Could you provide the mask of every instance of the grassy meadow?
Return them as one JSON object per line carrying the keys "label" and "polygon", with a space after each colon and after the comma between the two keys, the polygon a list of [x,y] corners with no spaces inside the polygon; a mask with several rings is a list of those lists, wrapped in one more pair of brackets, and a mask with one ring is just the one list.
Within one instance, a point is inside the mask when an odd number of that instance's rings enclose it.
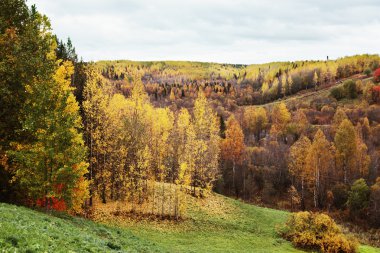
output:
{"label": "grassy meadow", "polygon": [[[141,218],[119,215],[112,215],[117,205],[113,203],[105,204],[96,203],[97,207],[93,215],[94,221],[58,213],[47,214],[22,207],[5,204],[0,204],[0,248],[5,252],[304,252],[294,248],[291,243],[279,237],[276,231],[276,227],[283,223],[288,216],[287,212],[255,206],[215,194],[213,194],[204,199],[188,198],[187,203],[186,214],[181,221]],[[380,250],[367,246],[361,246],[359,252],[380,252]]]}

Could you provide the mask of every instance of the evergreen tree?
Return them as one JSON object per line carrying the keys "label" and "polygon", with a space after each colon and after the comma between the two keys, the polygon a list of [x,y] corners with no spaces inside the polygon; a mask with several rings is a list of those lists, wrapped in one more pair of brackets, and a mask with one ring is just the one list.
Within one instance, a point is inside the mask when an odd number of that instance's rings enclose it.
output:
{"label": "evergreen tree", "polygon": [[17,187],[17,182],[9,183],[13,175],[11,170],[6,169],[11,161],[6,153],[11,150],[10,144],[13,142],[29,144],[32,138],[27,131],[23,131],[23,122],[26,116],[24,109],[28,94],[26,90],[28,85],[30,85],[37,80],[45,80],[50,79],[54,73],[56,65],[52,50],[55,46],[53,37],[51,33],[50,23],[46,17],[38,13],[34,5],[29,9],[24,0],[5,0],[0,2],[0,94],[0,160],[5,162],[0,164],[0,201],[8,201],[15,200],[15,191]]}

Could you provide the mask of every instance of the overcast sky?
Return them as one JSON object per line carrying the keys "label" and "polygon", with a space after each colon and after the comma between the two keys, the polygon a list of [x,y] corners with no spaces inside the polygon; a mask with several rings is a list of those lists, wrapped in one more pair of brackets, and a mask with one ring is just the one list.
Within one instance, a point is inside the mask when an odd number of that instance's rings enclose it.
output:
{"label": "overcast sky", "polygon": [[36,4],[38,10],[50,18],[54,32],[62,39],[71,38],[78,54],[87,61],[123,59],[138,60],[184,60],[247,64],[274,61],[288,61],[304,59],[325,59],[327,55],[331,58],[363,53],[380,54],[380,0],[261,0],[106,0],[28,0],[29,5]]}

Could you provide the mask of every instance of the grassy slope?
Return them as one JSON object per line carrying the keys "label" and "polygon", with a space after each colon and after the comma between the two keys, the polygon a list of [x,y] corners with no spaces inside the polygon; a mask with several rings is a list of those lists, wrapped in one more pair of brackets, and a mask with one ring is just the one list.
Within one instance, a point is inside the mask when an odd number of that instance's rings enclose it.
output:
{"label": "grassy slope", "polygon": [[280,211],[252,206],[227,198],[219,196],[215,197],[213,196],[206,200],[201,200],[197,202],[193,201],[189,203],[188,217],[185,221],[175,225],[175,229],[170,222],[158,224],[152,227],[150,223],[145,224],[142,230],[141,225],[136,223],[131,226],[132,231],[139,236],[144,238],[148,238],[152,241],[162,246],[165,250],[173,252],[285,252],[300,252],[292,247],[290,244],[277,236],[275,230],[275,226],[286,219],[287,213]]}
{"label": "grassy slope", "polygon": [[[289,213],[281,211],[248,205],[216,194],[205,200],[190,201],[186,220],[178,223],[167,221],[133,221],[122,217],[114,218],[110,215],[103,217],[103,222],[111,223],[111,225],[106,225],[79,218],[70,217],[65,215],[52,216],[25,208],[0,203],[0,249],[13,252],[15,248],[21,249],[21,252],[67,252],[71,251],[80,252],[213,252],[303,252],[293,248],[290,243],[278,237],[275,231],[276,224],[283,223]],[[360,252],[380,252],[380,250],[369,247],[361,247]]]}
{"label": "grassy slope", "polygon": [[145,240],[134,236],[131,231],[124,229],[113,228],[80,218],[71,217],[66,215],[59,217],[52,216],[25,208],[4,204],[0,204],[0,252],[16,252],[17,247],[22,252],[108,252],[112,249],[106,244],[113,244],[122,247],[123,251],[132,252],[159,252],[160,248]]}

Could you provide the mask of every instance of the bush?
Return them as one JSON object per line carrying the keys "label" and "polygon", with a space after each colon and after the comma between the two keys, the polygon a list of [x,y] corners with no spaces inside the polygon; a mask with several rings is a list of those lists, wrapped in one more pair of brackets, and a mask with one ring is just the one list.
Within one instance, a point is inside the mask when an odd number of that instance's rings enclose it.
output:
{"label": "bush", "polygon": [[345,98],[354,99],[358,97],[358,93],[357,89],[356,84],[353,80],[348,80],[344,82],[342,86],[332,88],[330,92],[330,96],[331,96],[338,100]]}
{"label": "bush", "polygon": [[370,77],[372,72],[370,68],[368,68],[364,70],[363,74],[364,74],[368,77]]}
{"label": "bush", "polygon": [[347,98],[353,99],[357,98],[358,94],[357,92],[356,83],[352,80],[348,80],[344,82],[343,87],[346,99]]}
{"label": "bush", "polygon": [[347,238],[342,232],[333,219],[328,216],[329,215],[307,212],[300,212],[292,214],[280,232],[284,238],[291,241],[295,246],[313,250],[319,250],[322,252],[340,252],[353,253],[357,251],[358,243],[355,238]]}
{"label": "bush", "polygon": [[356,214],[365,208],[367,208],[369,203],[370,195],[370,189],[366,183],[364,179],[359,179],[355,181],[351,187],[351,189],[349,192],[347,204],[349,208],[351,214]]}
{"label": "bush", "polygon": [[331,88],[330,95],[333,97],[337,100],[340,100],[344,98],[345,97],[345,93],[343,87],[334,87],[332,90]]}

